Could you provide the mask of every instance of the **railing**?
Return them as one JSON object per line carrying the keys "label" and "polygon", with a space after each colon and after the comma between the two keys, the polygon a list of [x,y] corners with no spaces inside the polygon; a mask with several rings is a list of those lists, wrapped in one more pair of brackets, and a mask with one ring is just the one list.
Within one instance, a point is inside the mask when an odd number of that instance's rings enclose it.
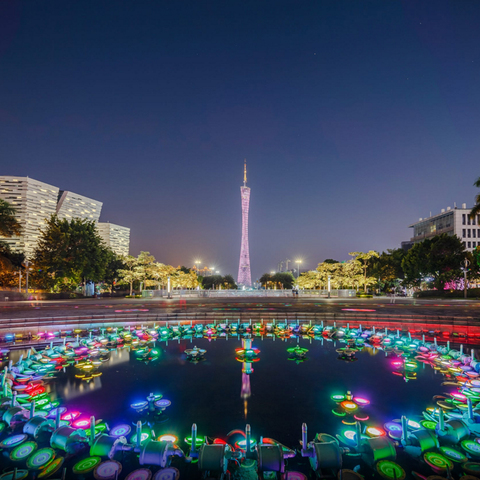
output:
{"label": "railing", "polygon": [[[169,293],[171,298],[214,298],[237,297],[295,297],[294,292],[290,289],[271,289],[249,290],[216,289],[214,290],[173,290]],[[305,297],[323,297],[328,298],[329,294],[328,290],[306,290],[302,289],[298,291],[298,296]],[[147,298],[168,298],[169,295],[167,290],[142,290],[142,297]],[[332,289],[330,292],[330,297],[356,297],[356,290],[350,289]]]}

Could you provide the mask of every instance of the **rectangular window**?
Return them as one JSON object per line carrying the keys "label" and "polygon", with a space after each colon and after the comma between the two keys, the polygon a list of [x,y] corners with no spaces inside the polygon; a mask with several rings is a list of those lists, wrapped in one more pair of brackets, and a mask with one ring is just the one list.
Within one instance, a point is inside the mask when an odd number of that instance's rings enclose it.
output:
{"label": "rectangular window", "polygon": [[462,242],[464,247],[466,247],[466,242]]}
{"label": "rectangular window", "polygon": [[465,225],[466,223],[466,215],[464,214],[462,214],[462,225]]}
{"label": "rectangular window", "polygon": [[467,216],[467,224],[470,225],[471,225],[471,221],[470,216]]}
{"label": "rectangular window", "polygon": [[468,242],[468,248],[471,248],[471,242]]}
{"label": "rectangular window", "polygon": [[475,217],[473,217],[472,220],[472,225],[476,225]]}
{"label": "rectangular window", "polygon": [[462,237],[465,238],[466,236],[466,229],[462,229]]}
{"label": "rectangular window", "polygon": [[468,229],[467,232],[467,237],[470,238],[471,238],[471,229]]}
{"label": "rectangular window", "polygon": [[476,242],[472,242],[472,247],[475,248],[476,248]]}
{"label": "rectangular window", "polygon": [[476,229],[472,229],[472,234],[473,238],[476,238]]}

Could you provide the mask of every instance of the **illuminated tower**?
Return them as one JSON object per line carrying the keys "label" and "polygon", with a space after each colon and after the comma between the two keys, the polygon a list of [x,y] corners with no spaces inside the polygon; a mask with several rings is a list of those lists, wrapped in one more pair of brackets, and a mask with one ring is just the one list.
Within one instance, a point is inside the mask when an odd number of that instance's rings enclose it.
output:
{"label": "illuminated tower", "polygon": [[240,256],[238,276],[237,282],[239,285],[243,285],[247,287],[251,287],[251,277],[249,253],[248,232],[248,218],[250,194],[250,188],[246,186],[247,179],[246,168],[246,161],[245,159],[244,168],[244,178],[243,187],[241,187],[242,217],[242,235]]}

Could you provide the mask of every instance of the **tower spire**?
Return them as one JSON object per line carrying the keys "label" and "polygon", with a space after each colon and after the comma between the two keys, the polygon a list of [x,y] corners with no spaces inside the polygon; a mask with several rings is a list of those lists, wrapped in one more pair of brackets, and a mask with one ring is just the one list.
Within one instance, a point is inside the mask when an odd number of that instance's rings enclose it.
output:
{"label": "tower spire", "polygon": [[247,180],[247,174],[246,159],[244,159],[244,187],[246,186]]}

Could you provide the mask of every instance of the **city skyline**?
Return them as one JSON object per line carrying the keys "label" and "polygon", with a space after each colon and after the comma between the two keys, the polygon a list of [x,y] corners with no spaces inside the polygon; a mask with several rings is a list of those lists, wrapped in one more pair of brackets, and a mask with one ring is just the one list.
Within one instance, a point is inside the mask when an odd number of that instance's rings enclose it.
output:
{"label": "city skyline", "polygon": [[456,203],[472,206],[476,190],[472,184],[478,176],[480,109],[480,92],[477,87],[480,70],[479,4],[438,0],[435,4],[412,2],[272,2],[211,3],[208,8],[197,2],[137,2],[119,10],[115,2],[67,2],[59,9],[36,0],[0,3],[0,167],[4,175],[28,176],[104,202],[103,213],[112,223],[131,227],[131,254],[148,250],[164,263],[193,265],[196,258],[224,273],[237,273],[241,231],[238,203],[238,163],[247,157],[256,206],[249,216],[252,278],[273,270],[282,258],[303,259],[302,271],[327,258],[346,260],[350,251],[395,248],[411,236],[408,225]]}

